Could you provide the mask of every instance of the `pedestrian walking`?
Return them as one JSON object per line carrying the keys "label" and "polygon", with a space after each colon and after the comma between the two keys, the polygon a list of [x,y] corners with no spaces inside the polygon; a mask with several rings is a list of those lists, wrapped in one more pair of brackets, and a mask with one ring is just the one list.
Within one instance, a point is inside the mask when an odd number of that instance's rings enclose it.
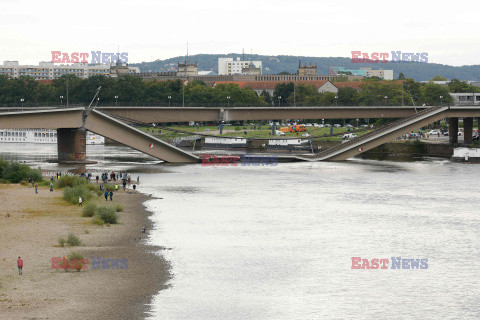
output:
{"label": "pedestrian walking", "polygon": [[133,190],[136,190],[136,185],[134,183],[133,188]]}
{"label": "pedestrian walking", "polygon": [[98,185],[99,178],[98,174],[97,176],[96,174],[96,182]]}
{"label": "pedestrian walking", "polygon": [[20,256],[19,256],[17,260],[17,264],[19,275],[22,275],[23,274],[22,270],[23,272],[23,261]]}
{"label": "pedestrian walking", "polygon": [[139,184],[139,176],[137,176],[137,184]]}
{"label": "pedestrian walking", "polygon": [[38,185],[35,185],[35,193],[38,194]]}
{"label": "pedestrian walking", "polygon": [[53,182],[51,182],[50,185],[50,190],[52,193],[53,189]]}
{"label": "pedestrian walking", "polygon": [[79,195],[79,206],[83,206],[83,200]]}
{"label": "pedestrian walking", "polygon": [[115,184],[115,190],[118,191],[118,184]]}
{"label": "pedestrian walking", "polygon": [[125,179],[123,179],[123,188],[124,192],[126,188],[126,184],[127,184]]}
{"label": "pedestrian walking", "polygon": [[106,201],[108,201],[108,197],[109,193],[107,189],[104,194]]}
{"label": "pedestrian walking", "polygon": [[113,198],[113,191],[110,191],[109,196],[110,194],[110,200],[113,201],[112,196]]}

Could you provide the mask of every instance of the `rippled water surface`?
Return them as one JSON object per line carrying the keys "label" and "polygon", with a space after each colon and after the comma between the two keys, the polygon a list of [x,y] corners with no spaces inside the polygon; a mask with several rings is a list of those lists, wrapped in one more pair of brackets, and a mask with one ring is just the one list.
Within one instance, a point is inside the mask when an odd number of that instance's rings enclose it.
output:
{"label": "rippled water surface", "polygon": [[[169,289],[162,291],[155,297],[151,319],[422,319],[480,319],[479,287],[480,271],[480,200],[479,196],[480,166],[455,164],[446,161],[426,161],[403,163],[354,160],[343,163],[305,163],[283,164],[273,167],[204,167],[199,165],[165,166],[128,148],[95,146],[86,151],[100,163],[86,167],[91,170],[110,168],[140,172],[141,179],[140,190],[160,198],[147,202],[147,207],[154,212],[152,217],[156,228],[150,232],[150,242],[172,249],[159,252],[172,262],[173,277]],[[428,258],[428,270],[352,270],[351,257],[374,258]],[[47,166],[17,150],[1,149],[1,153],[28,159],[30,163]],[[35,154],[56,153],[43,146]]]}

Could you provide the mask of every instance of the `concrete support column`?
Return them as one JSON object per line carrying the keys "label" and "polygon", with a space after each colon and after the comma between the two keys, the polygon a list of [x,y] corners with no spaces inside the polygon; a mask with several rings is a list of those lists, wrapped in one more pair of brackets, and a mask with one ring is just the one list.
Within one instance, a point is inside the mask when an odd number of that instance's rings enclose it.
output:
{"label": "concrete support column", "polygon": [[58,128],[57,131],[57,142],[58,158],[59,162],[86,162],[86,130],[82,129],[68,128]]}
{"label": "concrete support column", "polygon": [[452,144],[454,144],[458,143],[458,118],[456,117],[452,118],[450,118],[448,119],[449,127],[449,142]]}
{"label": "concrete support column", "polygon": [[469,117],[470,118],[463,118],[464,130],[464,143],[467,144],[472,144],[473,142],[472,138],[473,132],[473,118]]}

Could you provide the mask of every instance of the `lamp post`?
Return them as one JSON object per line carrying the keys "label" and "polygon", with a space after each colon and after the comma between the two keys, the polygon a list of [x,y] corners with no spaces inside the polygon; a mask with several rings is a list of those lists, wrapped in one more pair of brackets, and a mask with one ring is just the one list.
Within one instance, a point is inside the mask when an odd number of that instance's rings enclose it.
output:
{"label": "lamp post", "polygon": [[60,96],[61,104],[61,108],[63,105],[63,100],[64,96],[62,96],[64,95]]}
{"label": "lamp post", "polygon": [[278,100],[279,104],[278,106],[280,107],[281,100],[281,96],[278,96]]}
{"label": "lamp post", "polygon": [[338,97],[336,94],[335,98],[336,106],[338,106]]}
{"label": "lamp post", "polygon": [[443,105],[443,96],[439,96],[441,101],[440,107],[441,106]]}
{"label": "lamp post", "polygon": [[168,98],[169,104],[169,108],[171,104],[171,95],[169,95]]}
{"label": "lamp post", "polygon": [[389,104],[388,103],[388,96],[384,96],[385,101],[385,105]]}
{"label": "lamp post", "polygon": [[116,102],[116,106],[118,106],[118,97],[120,96],[116,95],[115,98]]}
{"label": "lamp post", "polygon": [[231,97],[229,96],[225,97],[227,98],[228,108],[229,106],[229,102]]}
{"label": "lamp post", "polygon": [[24,100],[22,97],[20,100],[21,104],[22,109],[23,108],[23,104]]}

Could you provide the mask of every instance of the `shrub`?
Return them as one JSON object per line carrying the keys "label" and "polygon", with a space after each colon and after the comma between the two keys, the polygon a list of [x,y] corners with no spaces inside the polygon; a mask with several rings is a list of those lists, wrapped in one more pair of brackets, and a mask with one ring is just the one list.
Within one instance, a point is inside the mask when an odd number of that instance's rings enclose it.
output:
{"label": "shrub", "polygon": [[81,185],[77,185],[73,187],[66,187],[63,192],[63,199],[71,203],[72,204],[78,204],[78,200],[80,196],[81,197],[84,203],[90,200],[93,196],[90,192],[85,186]]}
{"label": "shrub", "polygon": [[69,265],[79,272],[82,269],[83,265],[84,256],[79,253],[75,252],[72,252],[68,257],[68,259]]}
{"label": "shrub", "polygon": [[88,203],[84,208],[82,214],[83,217],[93,217],[97,209],[97,208],[96,204],[92,203]]}
{"label": "shrub", "polygon": [[99,226],[103,226],[104,224],[103,220],[97,215],[95,215],[92,220],[92,224],[99,225]]}
{"label": "shrub", "polygon": [[27,181],[23,180],[20,182],[20,185],[25,186],[29,186],[29,183]]}
{"label": "shrub", "polygon": [[124,211],[124,207],[120,204],[117,204],[115,207],[116,212],[122,212]]}
{"label": "shrub", "polygon": [[81,185],[86,185],[87,183],[86,179],[76,176],[63,176],[57,180],[57,188],[73,187]]}
{"label": "shrub", "polygon": [[64,247],[65,245],[66,239],[63,237],[59,237],[58,239],[58,243],[60,247]]}
{"label": "shrub", "polygon": [[75,235],[73,233],[69,233],[66,240],[66,244],[67,244],[71,246],[78,246],[82,245],[82,243],[80,239]]}
{"label": "shrub", "polygon": [[103,206],[98,208],[97,213],[98,215],[104,223],[109,224],[116,224],[118,219],[118,217],[114,208],[108,207],[103,207]]}
{"label": "shrub", "polygon": [[27,180],[32,179],[40,183],[43,179],[40,170],[32,169],[28,165],[22,164],[16,162],[6,161],[0,158],[0,179],[5,180],[12,183],[18,183],[23,180],[29,181]]}
{"label": "shrub", "polygon": [[240,131],[240,127],[236,126],[235,129],[235,131]]}

